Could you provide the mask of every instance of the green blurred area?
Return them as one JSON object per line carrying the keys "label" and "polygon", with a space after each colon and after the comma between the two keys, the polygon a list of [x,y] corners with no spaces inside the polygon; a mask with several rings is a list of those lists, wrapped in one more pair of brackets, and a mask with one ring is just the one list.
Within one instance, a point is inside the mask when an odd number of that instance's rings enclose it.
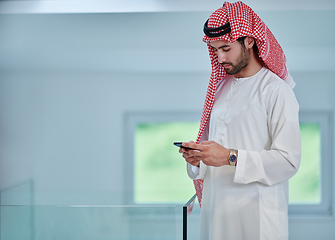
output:
{"label": "green blurred area", "polygon": [[188,178],[186,171],[186,163],[178,151],[180,149],[172,144],[176,141],[195,141],[197,132],[199,126],[198,122],[173,122],[169,123],[145,124],[138,124],[135,136],[135,151],[134,162],[135,166],[134,173],[134,201],[137,203],[185,203],[195,192],[192,180]]}
{"label": "green blurred area", "polygon": [[[162,123],[138,124],[135,135],[134,168],[134,199],[135,203],[185,203],[195,192],[192,180],[189,179],[186,172],[186,164],[184,160],[180,155],[177,147],[173,145],[173,141],[195,141],[199,126],[199,122],[170,122],[168,123]],[[320,128],[318,124],[312,123],[300,123],[302,147],[302,159],[299,171],[290,181],[290,203],[297,203],[314,204],[320,202],[320,145]]]}
{"label": "green blurred area", "polygon": [[296,175],[291,178],[289,182],[289,199],[290,203],[317,204],[321,202],[320,178],[321,160],[321,141],[320,128],[319,124],[315,123],[300,123],[301,137],[301,162],[300,167]]}

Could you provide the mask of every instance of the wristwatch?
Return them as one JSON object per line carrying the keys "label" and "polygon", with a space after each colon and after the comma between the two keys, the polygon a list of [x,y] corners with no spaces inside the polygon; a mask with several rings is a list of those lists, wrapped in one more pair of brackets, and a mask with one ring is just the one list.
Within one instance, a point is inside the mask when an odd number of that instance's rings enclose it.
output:
{"label": "wristwatch", "polygon": [[237,158],[236,153],[234,149],[230,149],[230,153],[228,159],[231,167],[232,166],[236,166]]}

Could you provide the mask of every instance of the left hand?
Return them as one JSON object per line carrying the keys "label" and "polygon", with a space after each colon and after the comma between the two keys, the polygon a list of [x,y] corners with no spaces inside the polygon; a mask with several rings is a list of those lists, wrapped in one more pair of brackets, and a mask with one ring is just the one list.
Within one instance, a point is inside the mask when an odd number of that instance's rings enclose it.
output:
{"label": "left hand", "polygon": [[226,165],[230,165],[228,159],[230,152],[230,150],[217,143],[213,141],[204,141],[200,144],[197,144],[193,142],[188,142],[190,143],[185,142],[184,141],[183,146],[196,149],[197,150],[186,150],[181,148],[181,151],[183,154],[184,159],[191,158],[201,161],[208,166],[220,167],[221,166]]}

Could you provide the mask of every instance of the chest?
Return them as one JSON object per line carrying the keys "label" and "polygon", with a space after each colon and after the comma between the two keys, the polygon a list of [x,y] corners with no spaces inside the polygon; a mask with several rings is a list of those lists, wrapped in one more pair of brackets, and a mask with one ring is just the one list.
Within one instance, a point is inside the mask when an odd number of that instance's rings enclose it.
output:
{"label": "chest", "polygon": [[223,83],[219,86],[217,95],[216,95],[214,104],[211,115],[211,122],[213,123],[226,125],[234,122],[239,124],[251,122],[252,123],[262,121],[266,123],[267,116],[266,101],[267,97],[262,91],[251,83],[244,81],[240,82],[232,80]]}

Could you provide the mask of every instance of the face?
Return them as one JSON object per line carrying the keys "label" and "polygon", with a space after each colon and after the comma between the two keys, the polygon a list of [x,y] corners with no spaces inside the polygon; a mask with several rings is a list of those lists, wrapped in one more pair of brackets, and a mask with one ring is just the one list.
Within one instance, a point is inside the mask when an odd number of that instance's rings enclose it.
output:
{"label": "face", "polygon": [[232,75],[234,75],[238,73],[244,69],[248,64],[250,58],[250,54],[245,47],[240,44],[240,43],[236,41],[233,43],[228,42],[224,40],[220,40],[218,41],[214,41],[210,43],[211,46],[214,50],[218,57],[218,59],[219,63],[223,66],[227,74]]}

